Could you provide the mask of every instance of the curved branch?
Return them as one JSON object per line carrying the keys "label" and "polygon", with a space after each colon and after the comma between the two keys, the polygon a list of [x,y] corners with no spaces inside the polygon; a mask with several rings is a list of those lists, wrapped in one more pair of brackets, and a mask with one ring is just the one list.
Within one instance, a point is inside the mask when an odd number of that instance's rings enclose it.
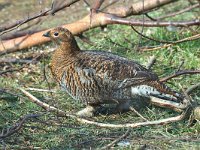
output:
{"label": "curved branch", "polygon": [[186,74],[200,74],[200,70],[181,70],[183,71],[179,71],[169,76],[165,77],[159,80],[162,82],[165,82],[175,77]]}
{"label": "curved branch", "polygon": [[189,94],[194,90],[199,87],[200,87],[200,82],[198,83],[194,85],[193,85],[186,90],[185,93]]}
{"label": "curved branch", "polygon": [[25,122],[29,119],[32,118],[36,118],[42,115],[38,114],[30,114],[25,116],[24,116],[20,122],[15,124],[15,125],[7,129],[6,128],[6,133],[3,129],[2,132],[0,135],[0,140],[9,136],[10,136],[20,130]]}
{"label": "curved branch", "polygon": [[48,105],[48,104],[41,101],[31,94],[25,90],[21,88],[18,89],[23,92],[28,98],[29,96],[29,100],[38,105],[46,110],[51,112],[55,112],[57,115],[65,117],[69,117],[75,119],[80,122],[84,124],[88,124],[97,126],[101,127],[110,128],[138,128],[144,126],[162,125],[167,124],[174,122],[176,122],[184,119],[185,117],[185,113],[181,113],[183,114],[177,116],[164,119],[157,120],[155,121],[151,121],[135,123],[119,124],[115,124],[103,123],[92,121],[82,118],[80,118],[76,116],[63,111],[58,109],[55,107]]}

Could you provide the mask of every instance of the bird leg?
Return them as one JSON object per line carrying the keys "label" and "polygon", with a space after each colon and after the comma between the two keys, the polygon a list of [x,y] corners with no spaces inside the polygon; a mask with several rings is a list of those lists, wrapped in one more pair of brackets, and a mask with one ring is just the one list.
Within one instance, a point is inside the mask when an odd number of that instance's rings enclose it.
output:
{"label": "bird leg", "polygon": [[130,111],[130,107],[131,103],[130,105],[130,100],[126,100],[128,101],[119,102],[116,106],[114,112],[117,113],[121,113],[125,112]]}
{"label": "bird leg", "polygon": [[95,106],[87,105],[86,108],[83,109],[77,112],[76,115],[80,117],[90,117],[94,116],[94,112],[96,111],[97,107]]}

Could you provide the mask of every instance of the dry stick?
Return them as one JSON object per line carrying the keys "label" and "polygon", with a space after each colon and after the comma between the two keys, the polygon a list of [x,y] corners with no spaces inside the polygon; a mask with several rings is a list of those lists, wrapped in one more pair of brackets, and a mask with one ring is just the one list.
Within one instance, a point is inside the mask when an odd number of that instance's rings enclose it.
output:
{"label": "dry stick", "polygon": [[186,90],[185,93],[189,94],[188,95],[194,90],[199,87],[200,87],[200,82],[198,83],[194,85],[193,85]]}
{"label": "dry stick", "polygon": [[165,43],[169,44],[176,43],[173,41],[167,41],[155,39],[147,36],[143,34],[138,31],[132,26],[130,27],[138,34],[147,39],[157,42],[161,43]]}
{"label": "dry stick", "polygon": [[200,5],[198,2],[197,4],[195,4],[191,6],[184,8],[179,11],[167,14],[167,15],[156,18],[156,20],[160,20],[170,17],[178,15],[193,9],[199,7]]}
{"label": "dry stick", "polygon": [[37,18],[49,15],[50,13],[51,15],[54,14],[59,11],[67,7],[68,7],[73,4],[79,1],[80,0],[71,0],[71,1],[59,7],[54,7],[54,5],[52,2],[52,7],[50,9],[40,13],[32,16],[33,17],[28,17],[27,19],[23,20],[16,21],[15,23],[1,27],[0,28],[0,32],[3,32],[0,35],[2,35],[8,31],[6,30],[9,30],[20,26],[21,25],[26,23]]}
{"label": "dry stick", "polygon": [[113,141],[107,145],[101,148],[100,150],[104,150],[108,149],[115,144],[124,138],[127,137],[131,130],[131,128],[129,128],[123,135]]}
{"label": "dry stick", "polygon": [[160,17],[156,18],[151,17],[148,13],[145,13],[146,17],[147,17],[152,20],[155,21],[161,20],[167,18],[178,15],[193,9],[199,7],[200,5],[200,4],[196,3],[198,4],[195,4],[191,6],[184,8],[179,11],[171,13],[168,14]]}
{"label": "dry stick", "polygon": [[200,34],[198,34],[188,37],[185,38],[177,41],[175,43],[167,44],[166,44],[152,48],[142,48],[139,50],[146,51],[150,51],[157,50],[162,48],[166,48],[175,45],[173,44],[183,43],[181,42],[186,42],[199,39],[200,38]]}
{"label": "dry stick", "polygon": [[22,30],[14,32],[15,33],[11,33],[2,35],[0,39],[4,41],[16,38],[28,35],[34,34],[34,33],[42,31],[41,29],[36,29],[32,30],[33,29],[30,30],[26,31],[28,30],[22,31]]}
{"label": "dry stick", "polygon": [[120,6],[113,8],[110,10],[109,9],[109,13],[114,14],[117,16],[123,17],[127,17],[133,15],[139,15],[152,10],[156,8],[160,7],[167,4],[175,2],[175,0],[147,0],[141,1],[141,0],[137,2],[136,2],[131,5],[131,4],[128,6]]}
{"label": "dry stick", "polygon": [[162,82],[165,82],[175,77],[186,74],[200,74],[200,70],[181,70],[183,71],[179,71],[169,76],[165,77],[159,80]]}
{"label": "dry stick", "polygon": [[26,90],[32,91],[43,92],[47,92],[56,93],[56,90],[49,90],[45,89],[31,88],[26,88]]}
{"label": "dry stick", "polygon": [[93,121],[92,121],[82,118],[80,118],[76,116],[63,111],[56,108],[52,106],[48,105],[48,104],[41,101],[31,94],[25,90],[21,88],[19,88],[28,98],[29,96],[29,100],[38,105],[46,110],[51,112],[55,112],[57,115],[65,117],[69,117],[75,119],[80,122],[84,124],[88,124],[93,125],[100,127],[111,128],[138,128],[144,126],[162,125],[168,124],[170,123],[179,121],[184,119],[185,117],[185,113],[181,113],[183,114],[177,116],[164,119],[162,119],[154,121],[142,122],[136,123],[118,124],[101,123]]}
{"label": "dry stick", "polygon": [[134,108],[130,106],[129,109],[132,111],[141,118],[146,121],[150,121],[147,119],[142,115]]}
{"label": "dry stick", "polygon": [[16,123],[16,125],[12,127],[7,129],[5,133],[4,129],[0,135],[0,140],[9,136],[15,133],[21,129],[26,120],[27,120],[31,118],[35,118],[40,116],[42,115],[36,114],[31,114],[27,115],[24,117],[23,118],[19,123]]}
{"label": "dry stick", "polygon": [[151,97],[150,99],[150,103],[157,106],[165,108],[168,108],[173,110],[177,112],[182,112],[186,109],[188,108],[189,104],[188,100],[184,99],[184,101],[183,99],[184,103],[178,103],[173,101],[169,101],[161,99],[155,97]]}
{"label": "dry stick", "polygon": [[8,69],[4,71],[0,71],[0,76],[7,73],[12,72],[19,71],[26,67],[27,66],[22,66],[22,67],[15,69]]}
{"label": "dry stick", "polygon": [[128,25],[137,26],[141,26],[143,25],[145,27],[159,27],[172,26],[183,27],[196,25],[196,26],[200,25],[200,20],[196,19],[198,20],[182,21],[151,21],[147,20],[143,21],[134,19],[129,19],[121,18],[116,16],[112,16],[111,13],[109,17],[108,15],[105,19],[105,20],[107,23],[108,24],[119,24]]}

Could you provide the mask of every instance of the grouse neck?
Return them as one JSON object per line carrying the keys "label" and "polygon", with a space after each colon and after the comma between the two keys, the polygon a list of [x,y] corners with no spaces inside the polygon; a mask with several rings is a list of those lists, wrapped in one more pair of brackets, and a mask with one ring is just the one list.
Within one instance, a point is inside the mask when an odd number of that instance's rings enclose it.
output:
{"label": "grouse neck", "polygon": [[68,57],[75,54],[80,51],[80,49],[77,44],[75,40],[74,40],[70,42],[62,42],[59,47],[58,49],[61,51],[63,52],[61,53],[65,56],[69,56]]}

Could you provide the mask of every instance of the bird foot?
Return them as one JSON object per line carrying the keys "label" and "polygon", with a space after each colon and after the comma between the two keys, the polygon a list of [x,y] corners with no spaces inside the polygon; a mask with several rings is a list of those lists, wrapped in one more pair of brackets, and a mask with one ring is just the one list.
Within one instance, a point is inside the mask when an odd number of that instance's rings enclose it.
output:
{"label": "bird foot", "polygon": [[95,110],[96,111],[95,107],[91,106],[87,106],[87,107],[77,112],[76,115],[80,117],[93,117],[94,115]]}
{"label": "bird foot", "polygon": [[122,102],[117,105],[114,110],[114,113],[121,113],[126,112],[130,110],[130,101],[124,101],[126,102]]}

